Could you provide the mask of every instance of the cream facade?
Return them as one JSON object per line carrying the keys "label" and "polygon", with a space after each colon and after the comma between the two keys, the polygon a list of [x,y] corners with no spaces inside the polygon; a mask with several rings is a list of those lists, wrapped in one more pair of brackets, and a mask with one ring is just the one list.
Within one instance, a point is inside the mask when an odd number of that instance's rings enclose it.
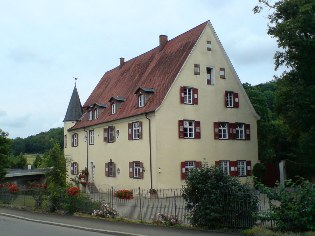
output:
{"label": "cream facade", "polygon": [[[159,105],[154,110],[135,115],[89,125],[88,120],[84,126],[76,126],[81,120],[71,121],[65,119],[65,137],[66,141],[65,154],[68,164],[69,178],[77,178],[79,172],[87,167],[89,172],[88,181],[93,182],[98,189],[105,189],[112,186],[116,188],[175,188],[180,187],[184,184],[186,175],[190,168],[197,168],[201,165],[221,165],[226,173],[240,178],[244,181],[248,181],[251,177],[251,168],[258,161],[257,122],[259,118],[251,104],[232,65],[210,23],[207,21],[199,34],[195,34],[196,40],[188,56],[184,59],[179,71],[173,79]],[[164,88],[162,77],[160,86],[158,81],[153,88],[154,92],[149,99],[155,99],[160,89]],[[107,129],[114,128],[114,142],[108,142],[109,135],[113,136]],[[137,124],[140,124],[140,136],[130,140],[130,136],[139,131]],[[111,103],[107,103],[102,112],[110,109]],[[77,145],[73,145],[75,135],[77,135]],[[83,116],[90,112],[86,107]],[[128,96],[126,102],[122,102],[121,108],[128,102]],[[109,165],[114,168],[109,171]],[[92,142],[91,132],[94,133]],[[167,65],[159,69],[164,70]]]}

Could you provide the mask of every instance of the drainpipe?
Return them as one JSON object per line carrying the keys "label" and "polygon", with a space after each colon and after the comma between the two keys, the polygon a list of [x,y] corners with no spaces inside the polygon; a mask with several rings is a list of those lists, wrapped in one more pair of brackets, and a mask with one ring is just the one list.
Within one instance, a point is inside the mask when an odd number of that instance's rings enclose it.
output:
{"label": "drainpipe", "polygon": [[152,178],[152,151],[151,136],[151,121],[148,117],[148,113],[145,114],[146,119],[148,119],[149,123],[149,152],[150,160],[149,158],[150,162],[150,189],[153,189]]}
{"label": "drainpipe", "polygon": [[[88,141],[89,139],[88,132],[85,128],[84,126],[84,130],[86,133],[86,172],[85,170],[86,181],[87,183],[88,181],[89,177],[88,164],[89,160],[88,151]],[[86,182],[86,193],[87,191],[87,184]]]}

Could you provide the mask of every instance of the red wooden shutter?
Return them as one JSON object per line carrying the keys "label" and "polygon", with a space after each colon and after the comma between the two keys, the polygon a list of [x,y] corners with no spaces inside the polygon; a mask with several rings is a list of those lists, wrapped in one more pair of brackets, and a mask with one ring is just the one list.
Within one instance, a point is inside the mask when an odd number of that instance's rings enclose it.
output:
{"label": "red wooden shutter", "polygon": [[233,139],[232,140],[236,138],[236,124],[234,123],[229,123],[228,125],[229,139]]}
{"label": "red wooden shutter", "polygon": [[104,142],[108,142],[108,128],[104,128]]}
{"label": "red wooden shutter", "polygon": [[233,93],[234,105],[233,107],[235,108],[239,108],[239,94],[237,93]]}
{"label": "red wooden shutter", "polygon": [[132,178],[134,177],[134,172],[133,174],[134,170],[133,165],[134,167],[133,162],[129,162],[129,177]]}
{"label": "red wooden shutter", "polygon": [[71,163],[71,173],[73,176],[74,172],[74,165],[73,167],[74,163]]}
{"label": "red wooden shutter", "polygon": [[114,126],[112,126],[113,138],[113,142],[117,141],[116,140],[116,131]]}
{"label": "red wooden shutter", "polygon": [[141,121],[137,122],[139,123],[139,139],[142,139],[142,122]]}
{"label": "red wooden shutter", "polygon": [[179,138],[184,138],[184,121],[183,120],[179,120],[178,123],[178,130]]}
{"label": "red wooden shutter", "polygon": [[216,167],[220,167],[220,161],[215,161],[215,165]]}
{"label": "red wooden shutter", "polygon": [[184,91],[185,87],[180,87],[180,103],[183,104],[184,102]]}
{"label": "red wooden shutter", "polygon": [[230,171],[230,175],[233,176],[238,176],[237,163],[237,161],[229,161]]}
{"label": "red wooden shutter", "polygon": [[112,163],[113,167],[113,177],[116,177],[116,164],[114,163]]}
{"label": "red wooden shutter", "polygon": [[225,68],[220,68],[220,77],[221,79],[225,79]]}
{"label": "red wooden shutter", "polygon": [[133,131],[132,133],[133,129],[133,124],[132,123],[128,123],[128,140],[133,140]]}
{"label": "red wooden shutter", "polygon": [[200,121],[195,121],[195,139],[200,139],[201,137],[201,132]]}
{"label": "red wooden shutter", "polygon": [[252,174],[251,165],[251,161],[246,161],[246,176],[251,176]]}
{"label": "red wooden shutter", "polygon": [[195,168],[199,168],[197,169],[202,168],[202,162],[200,161],[195,161]]}
{"label": "red wooden shutter", "polygon": [[140,171],[139,178],[142,179],[143,179],[143,164],[144,163],[140,162]]}
{"label": "red wooden shutter", "polygon": [[245,136],[246,140],[250,140],[250,124],[245,124]]}
{"label": "red wooden shutter", "polygon": [[217,122],[214,122],[214,139],[219,139],[219,124],[221,123]]}
{"label": "red wooden shutter", "polygon": [[225,91],[224,96],[225,107],[228,107],[228,91]]}
{"label": "red wooden shutter", "polygon": [[186,165],[185,162],[181,162],[181,172],[180,170],[181,175],[181,179],[184,180],[186,179],[186,175],[185,171],[186,173],[185,169]]}
{"label": "red wooden shutter", "polygon": [[198,105],[198,89],[197,88],[193,88],[193,104]]}
{"label": "red wooden shutter", "polygon": [[105,176],[108,177],[109,175],[109,164],[107,163],[105,163]]}

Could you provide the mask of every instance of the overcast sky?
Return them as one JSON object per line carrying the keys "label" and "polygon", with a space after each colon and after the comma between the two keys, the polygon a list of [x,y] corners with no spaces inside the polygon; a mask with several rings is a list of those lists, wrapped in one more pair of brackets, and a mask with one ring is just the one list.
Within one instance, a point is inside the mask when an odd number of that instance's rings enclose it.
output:
{"label": "overcast sky", "polygon": [[104,73],[108,70],[118,65],[120,56],[128,60],[157,46],[159,34],[166,34],[170,39],[208,20],[212,23],[240,78],[242,83],[247,82],[254,85],[272,80],[274,73],[273,53],[277,50],[276,41],[267,35],[267,23],[266,14],[254,15],[252,9],[259,0],[160,0],[156,1],[144,0],[117,0],[113,1],[97,0],[0,0],[0,129],[10,133],[10,138],[25,137],[57,127],[62,127],[64,117],[74,85],[74,77],[78,77],[77,86],[82,104],[84,103]]}

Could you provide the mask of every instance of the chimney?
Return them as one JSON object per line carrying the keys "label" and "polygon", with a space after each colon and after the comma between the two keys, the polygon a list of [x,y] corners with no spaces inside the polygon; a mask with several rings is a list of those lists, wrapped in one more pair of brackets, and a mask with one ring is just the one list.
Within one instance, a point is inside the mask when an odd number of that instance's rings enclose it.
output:
{"label": "chimney", "polygon": [[120,58],[120,68],[124,65],[125,61],[125,58]]}
{"label": "chimney", "polygon": [[163,49],[167,43],[168,41],[168,36],[166,35],[160,35],[159,37],[159,41],[160,45],[159,43],[160,50],[164,50]]}

